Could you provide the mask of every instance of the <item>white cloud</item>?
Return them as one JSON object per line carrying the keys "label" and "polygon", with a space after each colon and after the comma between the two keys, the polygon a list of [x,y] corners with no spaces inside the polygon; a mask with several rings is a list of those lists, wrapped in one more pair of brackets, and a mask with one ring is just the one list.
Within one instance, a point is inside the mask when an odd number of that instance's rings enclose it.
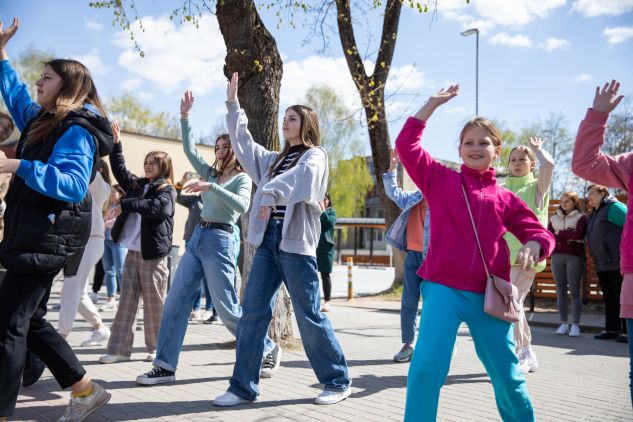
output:
{"label": "white cloud", "polygon": [[96,21],[92,20],[84,22],[85,27],[94,31],[101,31],[104,29],[104,25]]}
{"label": "white cloud", "polygon": [[587,82],[593,80],[593,76],[590,74],[584,73],[573,76],[566,81],[573,84]]}
{"label": "white cloud", "polygon": [[136,38],[145,55],[141,58],[134,48],[128,33],[122,31],[116,34],[113,43],[124,50],[118,57],[118,64],[140,79],[151,82],[164,93],[169,94],[183,89],[183,85],[198,95],[207,93],[213,89],[225,86],[226,80],[222,72],[226,51],[223,39],[218,27],[217,21],[214,17],[205,15],[200,20],[198,28],[186,23],[178,27],[167,17],[142,17],[144,31],[140,31],[137,22],[133,25]]}
{"label": "white cloud", "polygon": [[616,27],[612,28],[608,27],[602,32],[607,38],[608,42],[613,45],[624,42],[632,38],[633,38],[633,26],[626,27]]}
{"label": "white cloud", "polygon": [[456,107],[448,107],[444,109],[443,110],[444,113],[450,115],[469,115],[473,113],[473,109],[468,109],[464,107],[458,106],[454,106]]}
{"label": "white cloud", "polygon": [[79,61],[88,68],[93,76],[95,75],[98,76],[105,75],[111,68],[103,63],[99,54],[99,50],[95,48],[88,53],[83,55],[76,55],[72,56],[73,59]]}
{"label": "white cloud", "polygon": [[546,18],[551,12],[565,5],[567,0],[479,0],[468,3],[463,0],[443,0],[438,3],[438,11],[450,19],[459,21],[466,26],[475,22],[481,22],[483,26],[482,31],[492,29],[493,26],[510,27],[524,26],[536,19]]}
{"label": "white cloud", "polygon": [[572,9],[588,17],[594,17],[603,15],[616,16],[629,12],[633,10],[633,0],[579,0],[573,3]]}
{"label": "white cloud", "polygon": [[141,86],[142,82],[143,81],[139,78],[132,78],[125,80],[119,85],[122,90],[125,91],[134,91]]}
{"label": "white cloud", "polygon": [[[351,111],[358,111],[362,108],[357,90],[351,78],[346,62],[344,58],[333,58],[318,56],[311,56],[299,61],[293,60],[285,63],[281,89],[280,107],[282,110],[289,105],[304,102],[306,91],[312,86],[326,85],[332,88],[344,102]],[[409,107],[409,98],[406,103],[400,100],[398,94],[418,94],[421,88],[428,88],[433,87],[437,84],[427,79],[424,74],[414,64],[391,68],[385,95],[396,94],[387,101],[390,114]],[[365,67],[373,70],[374,62],[365,63]]]}
{"label": "white cloud", "polygon": [[512,36],[504,32],[501,32],[490,38],[489,42],[494,45],[501,45],[509,47],[531,47],[532,43],[529,37],[519,34]]}
{"label": "white cloud", "polygon": [[550,37],[545,40],[545,42],[540,44],[539,47],[540,48],[544,49],[549,52],[553,51],[557,49],[567,47],[571,45],[570,42],[564,39],[560,38],[556,38]]}

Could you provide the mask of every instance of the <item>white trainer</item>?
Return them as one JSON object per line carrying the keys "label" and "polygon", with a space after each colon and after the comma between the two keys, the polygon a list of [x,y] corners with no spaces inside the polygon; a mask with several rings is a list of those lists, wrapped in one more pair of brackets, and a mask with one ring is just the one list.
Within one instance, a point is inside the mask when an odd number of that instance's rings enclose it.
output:
{"label": "white trainer", "polygon": [[125,362],[130,361],[130,356],[116,355],[107,354],[99,358],[99,362],[103,364],[109,364],[121,362]]}
{"label": "white trainer", "polygon": [[59,422],[82,421],[91,414],[95,412],[108,403],[112,395],[105,390],[100,385],[92,383],[93,391],[89,396],[82,398],[77,398],[72,396],[63,416],[57,420]]}
{"label": "white trainer", "polygon": [[569,336],[572,337],[578,337],[581,335],[581,331],[579,325],[577,324],[572,324],[569,332]]}
{"label": "white trainer", "polygon": [[108,340],[111,334],[110,330],[106,326],[102,329],[93,330],[89,338],[81,343],[81,347],[86,347],[98,345]]}
{"label": "white trainer", "polygon": [[249,403],[256,401],[257,399],[251,401],[243,398],[232,393],[228,391],[217,397],[213,401],[213,405],[221,407],[228,407],[238,405],[238,404]]}
{"label": "white trainer", "polygon": [[556,334],[559,335],[565,335],[569,334],[569,324],[565,323],[564,323],[560,325],[556,331]]}
{"label": "white trainer", "polygon": [[529,369],[529,372],[535,372],[539,367],[537,358],[535,352],[531,348],[530,346],[526,346],[523,350],[523,356],[528,365]]}
{"label": "white trainer", "polygon": [[341,391],[333,390],[328,390],[324,389],[322,393],[317,397],[315,399],[315,404],[324,405],[330,405],[335,404],[345,399],[350,396],[351,392],[351,385],[345,390]]}

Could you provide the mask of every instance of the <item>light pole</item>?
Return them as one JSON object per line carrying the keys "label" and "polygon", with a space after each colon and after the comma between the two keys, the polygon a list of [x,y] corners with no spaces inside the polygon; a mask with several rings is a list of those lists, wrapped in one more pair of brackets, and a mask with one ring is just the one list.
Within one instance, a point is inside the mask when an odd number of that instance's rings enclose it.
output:
{"label": "light pole", "polygon": [[478,115],[478,61],[479,39],[479,29],[477,28],[473,28],[462,32],[461,33],[462,36],[469,36],[475,34],[476,36],[476,113],[474,114]]}

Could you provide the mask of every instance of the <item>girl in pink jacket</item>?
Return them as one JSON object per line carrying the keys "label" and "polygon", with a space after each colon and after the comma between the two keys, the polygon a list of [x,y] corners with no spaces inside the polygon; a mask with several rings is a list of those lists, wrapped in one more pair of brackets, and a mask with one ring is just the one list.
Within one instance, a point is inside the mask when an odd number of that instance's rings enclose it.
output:
{"label": "girl in pink jacket", "polygon": [[[534,421],[534,413],[515,350],[512,325],[484,313],[484,294],[487,277],[478,248],[465,201],[469,201],[487,265],[491,273],[508,280],[510,275],[509,249],[503,237],[508,230],[524,245],[518,252],[517,263],[526,268],[533,266],[550,254],[554,246],[553,236],[541,224],[535,215],[519,197],[496,183],[495,172],[491,165],[501,154],[501,133],[488,119],[478,117],[468,122],[461,132],[459,151],[463,164],[459,173],[433,160],[420,141],[426,123],[435,109],[457,95],[460,88],[456,85],[431,96],[425,105],[406,122],[396,142],[396,149],[406,170],[427,200],[431,215],[431,237],[427,256],[418,274],[424,280],[421,286],[423,304],[418,338],[408,375],[405,421],[435,421],[440,391],[449,370],[451,353],[460,324],[464,322],[468,325],[478,354],[491,378],[500,415],[504,421]],[[467,193],[467,199],[462,193],[462,185]]]}
{"label": "girl in pink jacket", "polygon": [[[581,123],[578,131],[572,159],[572,171],[577,175],[591,182],[628,191],[627,213],[622,235],[620,250],[620,266],[623,277],[620,299],[620,317],[626,320],[628,334],[633,333],[633,211],[633,197],[630,192],[633,187],[633,153],[629,152],[614,156],[609,156],[602,153],[600,149],[605,139],[604,134],[609,113],[613,111],[625,96],[617,94],[621,83],[613,80],[601,89],[597,86],[592,108],[588,109],[585,118]],[[629,352],[631,360],[630,382],[631,398],[633,404],[633,344],[629,340]]]}

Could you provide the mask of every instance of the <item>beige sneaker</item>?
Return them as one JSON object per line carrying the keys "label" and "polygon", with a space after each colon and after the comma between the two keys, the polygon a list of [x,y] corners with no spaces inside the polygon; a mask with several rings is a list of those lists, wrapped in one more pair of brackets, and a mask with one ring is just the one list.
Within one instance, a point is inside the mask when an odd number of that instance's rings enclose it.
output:
{"label": "beige sneaker", "polygon": [[76,398],[72,396],[63,416],[57,422],[77,422],[82,421],[87,417],[98,410],[106,404],[107,404],[111,397],[111,395],[99,385],[93,382],[92,384],[93,390],[92,394],[90,396],[83,398]]}

